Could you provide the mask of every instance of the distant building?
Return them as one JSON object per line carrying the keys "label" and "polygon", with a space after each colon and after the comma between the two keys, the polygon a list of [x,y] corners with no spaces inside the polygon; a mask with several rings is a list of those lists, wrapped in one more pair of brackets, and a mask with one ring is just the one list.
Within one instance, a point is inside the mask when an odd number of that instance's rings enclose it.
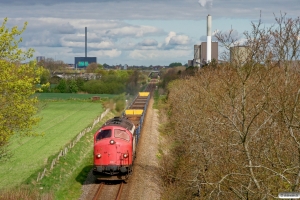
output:
{"label": "distant building", "polygon": [[[211,42],[211,60],[215,59],[217,63],[218,61],[218,42]],[[201,46],[200,49],[201,47],[200,57],[202,62],[205,61],[206,63],[207,53],[207,42],[202,42],[200,46]]]}
{"label": "distant building", "polygon": [[250,54],[250,48],[247,46],[233,46],[235,47],[230,47],[230,62],[238,65],[242,65],[245,64]]}
{"label": "distant building", "polygon": [[[201,45],[194,45],[194,58],[191,62],[191,60],[188,61],[188,65],[191,66],[196,66],[200,67],[206,64],[207,50],[207,42],[202,42]],[[211,58],[212,60],[215,59],[217,63],[218,61],[218,42],[212,42],[211,47]],[[191,64],[193,65],[190,65]]]}
{"label": "distant building", "polygon": [[37,56],[36,59],[37,62],[44,61],[45,61],[45,56]]}
{"label": "distant building", "polygon": [[66,64],[69,66],[66,68],[73,69],[75,68],[74,65],[75,64]]}
{"label": "distant building", "polygon": [[188,67],[193,66],[194,66],[193,61],[194,60],[188,60]]}
{"label": "distant building", "polygon": [[200,67],[201,59],[201,45],[194,45],[194,54],[193,65],[191,66],[196,66]]}
{"label": "distant building", "polygon": [[93,63],[97,63],[97,57],[75,57],[75,64],[74,62],[75,69],[85,69],[89,64]]}

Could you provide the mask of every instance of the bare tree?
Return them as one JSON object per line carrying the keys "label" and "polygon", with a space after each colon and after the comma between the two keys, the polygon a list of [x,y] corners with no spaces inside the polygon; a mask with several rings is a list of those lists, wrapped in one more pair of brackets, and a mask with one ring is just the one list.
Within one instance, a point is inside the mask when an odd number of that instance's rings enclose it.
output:
{"label": "bare tree", "polygon": [[90,63],[86,68],[86,72],[89,73],[95,73],[98,68],[98,64],[96,63]]}
{"label": "bare tree", "polygon": [[45,67],[44,68],[49,70],[50,74],[52,74],[56,72],[64,72],[66,69],[67,66],[69,66],[62,61],[58,60],[56,61],[52,58],[46,58],[46,59],[39,62],[38,65],[39,66]]}
{"label": "bare tree", "polygon": [[[278,192],[299,191],[300,171],[300,105],[299,97],[300,93],[300,75],[298,71],[299,65],[294,63],[299,58],[299,43],[297,33],[299,37],[299,19],[285,19],[285,15],[281,15],[273,26],[268,28],[262,26],[261,20],[256,24],[252,23],[252,33],[244,32],[247,41],[245,45],[251,50],[247,55],[247,59],[242,62],[226,63],[213,68],[209,67],[202,69],[196,76],[174,81],[169,84],[168,104],[169,124],[175,130],[166,129],[173,140],[173,147],[164,158],[174,161],[172,163],[162,162],[163,179],[168,180],[167,190],[171,187],[174,194],[192,199],[270,199],[278,197]],[[230,39],[230,35],[220,35],[220,41],[229,47],[235,43],[236,39]],[[168,199],[169,191],[164,198]]]}

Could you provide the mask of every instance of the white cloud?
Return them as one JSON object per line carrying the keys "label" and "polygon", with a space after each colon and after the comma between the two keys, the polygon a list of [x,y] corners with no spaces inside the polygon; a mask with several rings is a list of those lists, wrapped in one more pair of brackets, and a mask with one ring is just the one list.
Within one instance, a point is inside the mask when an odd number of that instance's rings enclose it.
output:
{"label": "white cloud", "polygon": [[139,46],[157,46],[158,44],[158,42],[154,39],[144,39],[143,41],[138,43]]}
{"label": "white cloud", "polygon": [[213,4],[213,0],[199,0],[198,3],[203,7],[211,8]]}
{"label": "white cloud", "polygon": [[114,43],[113,43],[110,41],[103,41],[99,43],[93,43],[89,44],[89,45],[88,47],[100,49],[111,49],[115,47]]}
{"label": "white cloud", "polygon": [[189,37],[185,35],[177,35],[171,38],[170,39],[169,44],[174,45],[184,45],[189,43],[190,41]]}
{"label": "white cloud", "polygon": [[[99,49],[111,49],[115,47],[115,44],[113,42],[109,41],[102,41],[98,43],[93,42],[95,43],[88,43],[87,46],[88,48]],[[69,48],[75,47],[79,47],[83,48],[85,47],[85,43],[84,41],[80,42],[69,41],[65,41],[63,38],[61,41],[62,46],[67,47],[71,47]]]}
{"label": "white cloud", "polygon": [[126,26],[119,27],[117,28],[113,28],[106,31],[106,35],[115,36],[127,36],[142,37],[148,35],[159,33],[160,33],[163,31],[155,27],[149,26],[133,26],[128,25]]}
{"label": "white cloud", "polygon": [[233,43],[235,44],[232,44],[232,46],[236,46],[243,45],[247,42],[247,39],[245,38],[239,38],[238,40]]}
{"label": "white cloud", "polygon": [[171,39],[171,38],[176,36],[176,33],[174,32],[172,30],[166,38],[165,41],[166,44],[170,44],[169,43]]}
{"label": "white cloud", "polygon": [[89,53],[91,57],[93,55],[97,57],[101,57],[99,58],[104,57],[115,58],[119,57],[122,53],[123,52],[116,49],[112,49],[110,50],[106,50],[96,51],[92,51]]}
{"label": "white cloud", "polygon": [[129,56],[131,59],[140,60],[150,61],[154,59],[155,60],[157,61],[170,60],[176,61],[185,60],[185,57],[190,55],[192,53],[191,51],[181,50],[171,50],[167,51],[163,50],[132,50],[134,51],[130,52]]}
{"label": "white cloud", "polygon": [[190,40],[190,38],[188,36],[184,35],[177,35],[175,32],[171,31],[167,37],[165,39],[165,43],[168,45],[184,45],[189,44]]}

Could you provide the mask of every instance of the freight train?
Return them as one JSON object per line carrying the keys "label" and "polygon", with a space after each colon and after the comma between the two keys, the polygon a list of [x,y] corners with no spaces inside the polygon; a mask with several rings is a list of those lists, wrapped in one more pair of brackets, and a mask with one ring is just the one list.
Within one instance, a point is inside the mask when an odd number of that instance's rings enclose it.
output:
{"label": "freight train", "polygon": [[[121,117],[115,117],[107,121],[94,135],[94,162],[93,175],[99,180],[127,180],[133,169],[133,163],[135,158],[137,145],[140,135],[150,96],[150,92],[139,92],[139,93],[132,103]],[[151,86],[147,88],[149,90],[154,87]]]}

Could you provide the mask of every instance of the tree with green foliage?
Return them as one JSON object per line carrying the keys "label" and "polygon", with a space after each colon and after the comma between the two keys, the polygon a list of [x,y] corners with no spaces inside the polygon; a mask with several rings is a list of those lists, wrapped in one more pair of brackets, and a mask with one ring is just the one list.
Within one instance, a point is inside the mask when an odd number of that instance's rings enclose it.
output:
{"label": "tree with green foliage", "polygon": [[60,79],[60,80],[57,86],[56,87],[57,90],[61,93],[67,93],[67,83],[65,79]]}
{"label": "tree with green foliage", "polygon": [[46,84],[50,82],[51,75],[49,70],[45,69],[44,68],[42,75],[41,73],[40,82],[42,84]]}
{"label": "tree with green foliage", "polygon": [[4,21],[0,27],[0,102],[0,161],[3,161],[9,155],[6,149],[8,145],[10,137],[16,133],[23,135],[29,135],[33,134],[31,130],[34,125],[40,120],[36,117],[37,109],[36,105],[38,101],[33,95],[36,91],[36,84],[40,83],[40,77],[44,69],[36,66],[34,62],[30,62],[29,64],[20,64],[20,62],[32,57],[34,49],[24,50],[20,49],[18,46],[22,39],[20,36],[26,28],[27,24],[25,21],[23,28],[20,31],[16,25],[10,29],[6,28],[7,18],[5,18]]}
{"label": "tree with green foliage", "polygon": [[72,79],[68,79],[67,81],[68,91],[70,93],[77,93],[78,92],[78,88],[76,80]]}
{"label": "tree with green foliage", "polygon": [[169,67],[176,67],[183,66],[182,63],[178,62],[174,62],[174,63],[169,64]]}
{"label": "tree with green foliage", "polygon": [[83,78],[81,77],[77,77],[76,80],[76,85],[78,89],[78,91],[82,91],[83,89],[84,84],[85,82]]}
{"label": "tree with green foliage", "polygon": [[30,48],[27,52],[19,48],[18,45],[21,41],[22,43],[22,38],[17,38],[24,32],[25,28],[26,30],[27,22],[25,22],[23,27],[20,31],[17,26],[12,27],[10,31],[6,26],[8,20],[9,19],[5,18],[0,29],[0,58],[1,60],[14,61],[12,62],[17,61],[17,62],[26,60],[27,59],[32,57],[33,55],[34,50]]}
{"label": "tree with green foliage", "polygon": [[99,70],[100,69],[104,69],[104,66],[101,64],[97,64]]}
{"label": "tree with green foliage", "polygon": [[135,70],[131,75],[128,80],[126,86],[126,92],[132,95],[136,94],[139,90],[140,89],[139,78],[141,74],[138,70]]}

